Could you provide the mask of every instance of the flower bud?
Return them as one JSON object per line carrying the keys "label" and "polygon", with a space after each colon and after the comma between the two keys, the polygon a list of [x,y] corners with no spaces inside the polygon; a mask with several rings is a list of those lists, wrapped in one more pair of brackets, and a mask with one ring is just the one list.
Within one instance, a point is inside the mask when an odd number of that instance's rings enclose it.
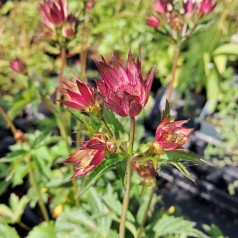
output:
{"label": "flower bud", "polygon": [[146,22],[147,25],[153,28],[157,28],[160,24],[160,22],[159,18],[153,15],[151,15],[147,17]]}
{"label": "flower bud", "polygon": [[155,176],[156,175],[156,171],[152,163],[148,161],[144,162],[133,162],[132,165],[133,168],[140,177],[145,178],[150,178]]}
{"label": "flower bud", "polygon": [[14,138],[16,142],[23,142],[25,139],[25,135],[21,130],[17,130],[14,135]]}
{"label": "flower bud", "polygon": [[10,62],[10,67],[14,72],[19,73],[24,73],[26,69],[26,66],[24,62],[18,58],[15,59]]}

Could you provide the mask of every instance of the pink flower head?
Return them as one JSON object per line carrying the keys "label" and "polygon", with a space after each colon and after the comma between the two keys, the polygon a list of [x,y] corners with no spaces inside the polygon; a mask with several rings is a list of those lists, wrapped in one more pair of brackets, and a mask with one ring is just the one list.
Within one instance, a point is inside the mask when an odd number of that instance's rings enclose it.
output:
{"label": "pink flower head", "polygon": [[211,12],[215,7],[217,3],[216,0],[202,0],[201,4],[200,5],[199,11],[198,12],[202,14],[207,14]]}
{"label": "pink flower head", "polygon": [[10,62],[10,67],[14,72],[18,73],[22,73],[26,70],[26,66],[23,61],[18,58],[15,59]]}
{"label": "pink flower head", "polygon": [[88,0],[86,4],[86,8],[89,10],[93,8],[96,3],[96,0]]}
{"label": "pink flower head", "polygon": [[138,115],[146,104],[148,100],[152,83],[154,77],[155,71],[154,67],[144,82],[143,77],[141,71],[141,60],[140,53],[137,61],[135,61],[130,51],[128,55],[127,65],[124,69],[117,59],[114,58],[111,66],[105,62],[105,60],[100,61],[96,61],[97,66],[100,74],[103,80],[94,79],[97,85],[103,96],[105,105],[111,110],[119,115],[123,117],[129,116],[134,117]]}
{"label": "pink flower head", "polygon": [[105,157],[106,149],[106,142],[105,137],[101,134],[96,134],[80,148],[70,155],[69,156],[65,161],[65,163],[74,164],[78,166],[74,168],[75,174],[71,177],[73,178],[79,176],[83,176],[88,173],[92,170],[96,168],[100,163],[102,163]]}
{"label": "pink flower head", "polygon": [[97,104],[97,96],[95,92],[91,86],[83,82],[79,79],[77,77],[76,82],[77,83],[67,82],[66,81],[63,83],[65,87],[60,89],[61,94],[65,95],[66,100],[61,100],[61,103],[71,108],[88,112],[92,110]]}
{"label": "pink flower head", "polygon": [[169,2],[170,4],[171,0],[155,0],[154,4],[153,4],[155,9],[158,13],[165,14],[167,13],[167,6]]}
{"label": "pink flower head", "polygon": [[148,161],[144,162],[133,162],[132,165],[133,168],[139,176],[143,178],[147,178],[154,177],[156,175],[156,171],[152,163]]}
{"label": "pink flower head", "polygon": [[184,14],[190,16],[191,16],[195,9],[196,5],[196,3],[192,0],[187,0],[185,3],[185,0],[183,4]]}
{"label": "pink flower head", "polygon": [[153,15],[151,15],[147,17],[146,22],[147,25],[153,28],[157,28],[160,24],[160,22],[159,18]]}
{"label": "pink flower head", "polygon": [[182,146],[183,145],[187,142],[189,141],[188,135],[189,136],[190,135],[193,130],[193,129],[183,127],[183,126],[187,121],[188,120],[176,121],[172,120],[171,123],[168,115],[159,125],[157,128],[155,138],[156,136],[156,140],[159,144],[161,146],[166,150],[172,150]]}
{"label": "pink flower head", "polygon": [[55,25],[57,26],[62,24],[67,18],[68,14],[67,11],[67,0],[45,0],[45,2],[41,5],[40,10],[41,13],[43,17],[43,21],[42,22],[48,27],[52,29],[53,29]]}

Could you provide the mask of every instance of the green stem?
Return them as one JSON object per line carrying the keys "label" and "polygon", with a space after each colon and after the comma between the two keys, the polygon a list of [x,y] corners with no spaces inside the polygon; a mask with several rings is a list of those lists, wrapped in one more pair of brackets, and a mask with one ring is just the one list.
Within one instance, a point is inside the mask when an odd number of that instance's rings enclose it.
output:
{"label": "green stem", "polygon": [[[126,170],[126,185],[125,194],[123,200],[122,212],[121,217],[119,232],[119,238],[125,238],[125,227],[127,211],[128,211],[129,199],[131,183],[131,171],[132,167],[131,163],[131,159],[130,157],[127,161]],[[133,147],[135,131],[135,119],[136,118],[132,117],[130,119],[130,138],[128,150],[129,154],[132,155],[133,151]]]}
{"label": "green stem", "polygon": [[18,224],[19,224],[19,226],[28,231],[30,231],[31,228],[27,226],[27,225],[20,221]]}
{"label": "green stem", "polygon": [[125,194],[123,200],[123,204],[121,217],[119,233],[119,238],[124,238],[125,236],[125,228],[126,218],[129,202],[129,198],[131,182],[131,163],[130,159],[128,159],[126,169],[126,187]]}
{"label": "green stem", "polygon": [[38,197],[39,206],[45,221],[49,221],[50,220],[49,217],[47,210],[43,201],[43,199],[40,191],[38,186],[37,185],[34,175],[31,164],[30,159],[31,158],[26,158],[27,163],[29,168],[29,172],[30,180],[32,186],[36,193]]}
{"label": "green stem", "polygon": [[128,151],[129,154],[132,155],[133,151],[134,138],[135,132],[135,119],[136,118],[132,117],[130,119],[130,137]]}
{"label": "green stem", "polygon": [[171,81],[170,82],[167,95],[167,99],[170,104],[172,93],[174,88],[174,84],[176,72],[178,61],[180,53],[180,45],[178,45],[180,44],[176,45],[174,56],[172,71]]}
{"label": "green stem", "polygon": [[13,135],[15,135],[15,134],[17,131],[16,127],[14,125],[10,119],[7,114],[1,106],[0,108],[0,112],[7,123]]}
{"label": "green stem", "polygon": [[60,105],[59,102],[60,98],[60,94],[58,90],[57,89],[61,87],[62,86],[63,78],[63,73],[65,68],[66,62],[66,53],[64,47],[62,47],[61,50],[60,58],[61,62],[60,70],[58,76],[58,86],[56,90],[56,98],[56,102],[58,106]]}
{"label": "green stem", "polygon": [[107,131],[111,138],[115,137],[114,136],[107,123],[104,117],[102,115],[101,120],[103,123]]}
{"label": "green stem", "polygon": [[149,210],[150,210],[151,204],[153,197],[153,196],[155,192],[156,187],[153,187],[151,190],[150,196],[146,207],[145,212],[143,216],[143,219],[140,227],[138,231],[138,234],[137,238],[140,238],[143,233],[145,224],[147,219]]}

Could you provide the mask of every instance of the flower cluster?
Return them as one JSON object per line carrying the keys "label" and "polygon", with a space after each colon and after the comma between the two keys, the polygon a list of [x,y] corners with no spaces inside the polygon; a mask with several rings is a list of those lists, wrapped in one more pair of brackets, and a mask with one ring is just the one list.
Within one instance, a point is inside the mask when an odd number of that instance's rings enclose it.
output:
{"label": "flower cluster", "polygon": [[112,65],[107,64],[104,60],[100,61],[96,61],[97,66],[100,74],[103,80],[95,79],[97,85],[103,97],[105,105],[111,110],[119,115],[123,117],[129,116],[134,117],[138,115],[146,104],[150,95],[150,91],[154,76],[155,72],[155,68],[150,72],[146,80],[144,80],[141,70],[141,65],[140,54],[136,62],[134,59],[130,51],[129,53],[126,68],[123,68],[121,64],[114,57]]}
{"label": "flower cluster", "polygon": [[[179,4],[179,2],[174,0],[155,0],[153,6],[156,14],[152,14],[147,17],[146,22],[149,26],[153,28],[157,28],[163,25],[168,26],[171,30],[176,32],[181,33],[185,24],[189,26],[191,22],[196,24],[203,15],[206,15],[213,11],[216,5],[216,0],[203,0],[199,2],[194,0],[183,0],[182,4]],[[174,34],[171,31],[170,34]]]}
{"label": "flower cluster", "polygon": [[88,173],[95,168],[104,160],[105,156],[107,150],[111,152],[114,148],[114,143],[110,141],[107,141],[105,137],[101,134],[97,134],[90,138],[90,140],[84,143],[83,146],[69,156],[65,162],[66,163],[74,164],[78,166],[74,168],[75,172],[75,173],[72,177],[82,176]]}
{"label": "flower cluster", "polygon": [[[145,107],[149,97],[151,87],[155,72],[155,68],[153,68],[144,81],[141,69],[140,53],[136,62],[130,51],[125,69],[115,57],[110,66],[104,59],[96,62],[101,78],[102,79],[95,79],[96,84],[99,91],[93,88],[89,84],[77,78],[75,83],[71,82],[64,82],[60,91],[64,98],[61,102],[68,107],[98,116],[104,105],[112,111],[122,117],[129,116],[133,118],[140,114],[141,110]],[[107,153],[111,154],[117,151],[117,147],[113,137],[108,138],[99,132],[84,143],[82,147],[69,156],[65,162],[77,165],[73,177],[82,176],[88,173],[98,166],[104,160]],[[179,149],[189,140],[188,137],[192,130],[182,127],[188,121],[176,121],[170,120],[169,113],[166,118],[160,123],[157,129],[155,140],[148,152],[148,156],[162,155],[167,150],[172,150]],[[147,180],[155,175],[155,169],[154,164],[148,160],[143,162],[139,161],[133,161],[132,167],[138,175]]]}
{"label": "flower cluster", "polygon": [[54,40],[58,37],[57,32],[58,34],[58,28],[60,31],[62,36],[68,39],[71,39],[76,33],[78,23],[78,19],[74,16],[68,13],[67,6],[67,0],[45,0],[45,1],[40,7],[40,12],[42,16],[42,23],[45,37],[49,39]]}

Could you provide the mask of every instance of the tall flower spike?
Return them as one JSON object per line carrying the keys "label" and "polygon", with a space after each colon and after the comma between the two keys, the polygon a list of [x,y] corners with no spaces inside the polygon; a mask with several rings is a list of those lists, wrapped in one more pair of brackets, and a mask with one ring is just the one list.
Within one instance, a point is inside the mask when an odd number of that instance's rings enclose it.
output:
{"label": "tall flower spike", "polygon": [[129,116],[134,117],[138,115],[146,104],[150,95],[150,91],[155,72],[155,68],[153,67],[145,82],[143,78],[141,71],[141,64],[140,53],[136,62],[132,55],[129,51],[127,63],[125,70],[115,57],[111,66],[105,62],[105,60],[100,61],[96,61],[97,66],[100,74],[103,80],[95,79],[96,83],[103,96],[104,102],[107,107],[114,112],[123,117]]}
{"label": "tall flower spike", "polygon": [[72,177],[72,178],[85,175],[98,166],[104,160],[106,151],[106,146],[105,141],[106,143],[104,136],[101,134],[97,134],[90,138],[90,140],[85,143],[82,147],[70,155],[69,156],[65,161],[65,163],[74,164],[78,166],[74,168],[75,173]]}
{"label": "tall flower spike", "polygon": [[188,120],[179,121],[175,121],[173,120],[170,122],[169,114],[159,125],[157,128],[156,133],[156,140],[159,144],[161,146],[166,150],[173,150],[182,146],[189,141],[188,135],[189,136],[190,135],[193,130],[193,129],[183,127],[183,126],[187,121]]}
{"label": "tall flower spike", "polygon": [[71,108],[78,110],[82,110],[87,112],[91,112],[95,107],[99,106],[98,103],[98,99],[97,95],[91,86],[83,82],[79,79],[77,77],[76,82],[77,83],[67,82],[66,81],[62,84],[64,84],[64,88],[61,88],[59,91],[64,95],[66,100],[61,100],[61,103]]}

